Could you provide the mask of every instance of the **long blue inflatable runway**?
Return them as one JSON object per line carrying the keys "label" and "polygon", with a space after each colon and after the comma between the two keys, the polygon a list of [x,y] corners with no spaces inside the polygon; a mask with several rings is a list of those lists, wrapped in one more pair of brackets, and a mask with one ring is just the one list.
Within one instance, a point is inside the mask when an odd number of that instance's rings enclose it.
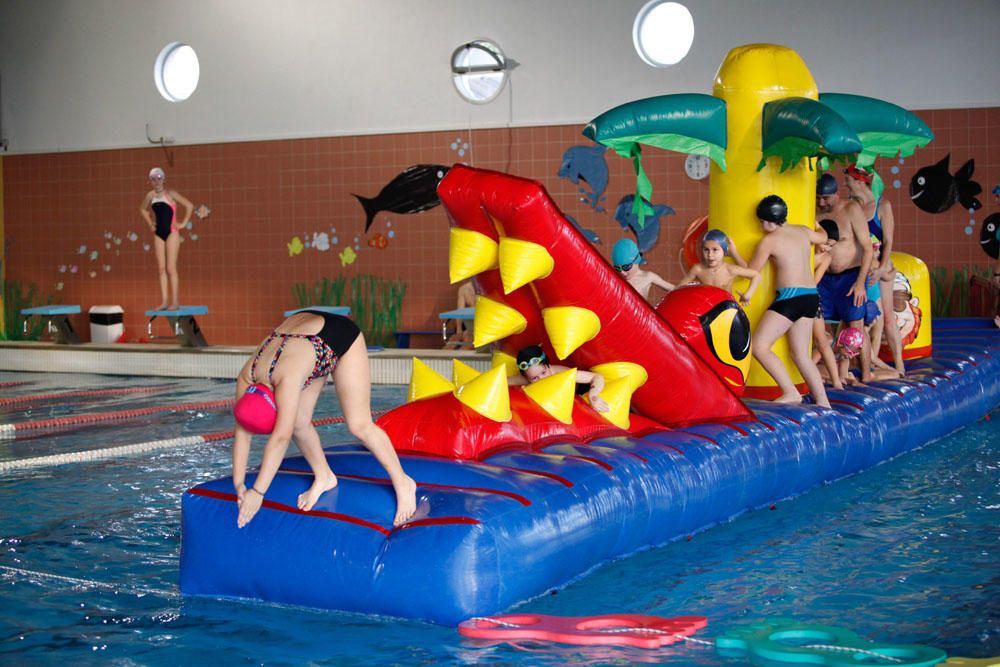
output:
{"label": "long blue inflatable runway", "polygon": [[340,479],[339,488],[324,495],[312,512],[297,510],[296,497],[312,482],[308,465],[302,458],[289,458],[269,489],[263,509],[246,529],[236,529],[236,506],[231,477],[191,487],[183,496],[181,588],[185,594],[258,599],[305,606],[425,620],[452,626],[469,617],[494,614],[575,579],[607,561],[693,533],[740,514],[862,470],[937,439],[983,417],[1000,404],[1000,333],[984,320],[935,321],[934,357],[909,363],[907,378],[829,393],[835,409],[747,401],[758,422],[701,425],[638,438],[614,437],[584,444],[549,443],[542,447],[507,450],[476,463],[406,456],[402,464],[419,485],[417,519],[392,530],[395,497],[381,467],[364,449],[351,445],[329,447],[327,458]]}

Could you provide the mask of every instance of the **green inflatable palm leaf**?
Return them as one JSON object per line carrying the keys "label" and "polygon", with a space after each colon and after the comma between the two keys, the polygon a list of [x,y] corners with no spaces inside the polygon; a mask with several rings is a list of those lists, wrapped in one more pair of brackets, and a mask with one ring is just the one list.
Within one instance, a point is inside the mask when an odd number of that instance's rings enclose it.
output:
{"label": "green inflatable palm leaf", "polygon": [[911,156],[917,148],[925,147],[934,138],[934,134],[922,120],[910,111],[889,102],[862,96],[839,93],[823,93],[819,95],[820,102],[834,110],[844,118],[857,133],[862,142],[863,148],[858,158],[858,164],[863,167],[870,167],[878,156]]}
{"label": "green inflatable palm leaf", "polygon": [[793,167],[802,159],[820,157],[845,159],[862,151],[862,142],[848,122],[834,110],[817,101],[802,97],[790,97],[770,102],[764,105],[762,123],[762,158],[757,170],[763,169],[769,157],[780,157],[782,161],[781,172]]}
{"label": "green inflatable palm leaf", "polygon": [[638,217],[639,226],[643,226],[647,211],[642,201],[652,201],[652,186],[642,167],[641,160],[641,146],[646,145],[682,153],[708,156],[725,172],[725,151],[727,143],[726,106],[724,101],[711,95],[688,93],[658,96],[627,103],[605,112],[590,122],[583,130],[583,135],[614,150],[621,156],[632,160],[637,176],[636,196],[633,210]]}

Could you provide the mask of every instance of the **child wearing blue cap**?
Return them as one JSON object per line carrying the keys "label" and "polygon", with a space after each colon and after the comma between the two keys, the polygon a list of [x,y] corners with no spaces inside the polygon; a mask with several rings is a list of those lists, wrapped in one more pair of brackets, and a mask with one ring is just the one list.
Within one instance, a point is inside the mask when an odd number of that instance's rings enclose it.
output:
{"label": "child wearing blue cap", "polygon": [[641,269],[638,265],[644,261],[636,243],[630,239],[620,239],[614,246],[612,252],[612,263],[614,270],[620,274],[645,300],[650,301],[649,295],[653,285],[657,286],[669,293],[676,287],[654,272]]}

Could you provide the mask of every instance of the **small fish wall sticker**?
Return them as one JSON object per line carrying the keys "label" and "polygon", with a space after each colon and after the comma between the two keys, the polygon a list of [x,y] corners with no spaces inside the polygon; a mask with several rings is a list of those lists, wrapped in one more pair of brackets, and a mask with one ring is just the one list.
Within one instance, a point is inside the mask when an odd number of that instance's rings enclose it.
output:
{"label": "small fish wall sticker", "polygon": [[376,232],[372,237],[368,239],[367,244],[370,247],[381,250],[385,249],[388,244],[388,238],[381,232]]}
{"label": "small fish wall sticker", "polygon": [[302,252],[305,247],[302,241],[299,236],[294,236],[287,244],[288,253],[290,257],[296,256],[302,253]]}
{"label": "small fish wall sticker", "polygon": [[597,212],[601,213],[606,210],[599,204],[607,198],[603,195],[607,188],[609,177],[609,171],[605,157],[606,147],[599,144],[588,146],[572,146],[564,152],[558,175],[559,179],[567,179],[578,186],[582,180],[591,190],[580,186],[579,190],[584,196],[579,199]]}
{"label": "small fish wall sticker", "polygon": [[351,246],[347,246],[344,250],[339,253],[339,257],[343,266],[348,266],[354,263],[357,258],[357,254]]}
{"label": "small fish wall sticker", "polygon": [[368,198],[352,193],[362,205],[366,216],[365,232],[370,228],[377,214],[381,211],[388,211],[401,214],[410,214],[425,211],[440,204],[436,189],[450,168],[442,165],[420,164],[406,169],[385,185],[375,197]]}
{"label": "small fish wall sticker", "polygon": [[615,211],[614,217],[623,230],[632,232],[636,238],[636,243],[640,252],[644,253],[652,249],[659,240],[660,228],[660,218],[665,215],[672,215],[676,212],[672,207],[662,204],[653,205],[644,199],[647,211],[644,223],[641,227],[637,215],[633,210],[635,194],[628,194],[619,201]]}
{"label": "small fish wall sticker", "polygon": [[958,202],[967,210],[978,210],[983,204],[975,197],[983,191],[980,184],[971,180],[975,166],[973,159],[968,160],[953,176],[949,169],[950,153],[936,164],[920,168],[913,176],[910,183],[910,193],[911,199],[917,207],[929,213],[942,213]]}

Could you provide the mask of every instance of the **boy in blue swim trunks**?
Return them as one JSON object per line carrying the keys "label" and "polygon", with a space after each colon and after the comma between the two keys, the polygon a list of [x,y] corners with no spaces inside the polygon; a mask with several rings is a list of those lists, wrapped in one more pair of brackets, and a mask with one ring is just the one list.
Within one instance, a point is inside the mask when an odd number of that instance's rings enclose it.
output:
{"label": "boy in blue swim trunks", "polygon": [[812,394],[817,405],[830,407],[821,376],[809,350],[814,318],[819,307],[819,298],[815,284],[810,259],[812,245],[820,245],[828,239],[826,233],[798,225],[787,225],[787,205],[778,195],[769,195],[759,202],[756,212],[765,234],[757,246],[749,265],[750,270],[760,271],[769,260],[774,264],[777,297],[761,318],[753,335],[753,356],[773,378],[782,392],[777,402],[800,403],[802,399],[782,361],[771,349],[779,337],[787,333],[790,354]]}

